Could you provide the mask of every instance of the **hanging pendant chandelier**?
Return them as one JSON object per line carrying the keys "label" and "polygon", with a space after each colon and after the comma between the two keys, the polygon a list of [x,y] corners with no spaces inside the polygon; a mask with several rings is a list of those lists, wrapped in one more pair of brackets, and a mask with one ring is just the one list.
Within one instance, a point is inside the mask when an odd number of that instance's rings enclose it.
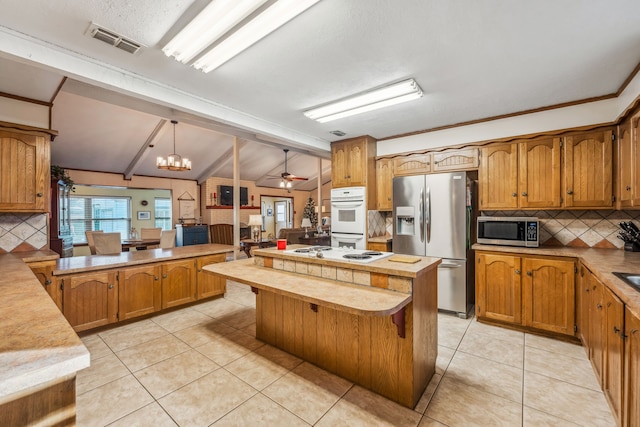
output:
{"label": "hanging pendant chandelier", "polygon": [[178,122],[175,120],[170,121],[172,122],[174,128],[173,131],[173,154],[168,155],[166,159],[162,157],[157,157],[157,162],[156,164],[159,169],[162,169],[174,171],[186,171],[191,170],[191,162],[186,158],[183,159],[179,154],[176,154],[175,143],[176,138],[175,135],[175,129]]}

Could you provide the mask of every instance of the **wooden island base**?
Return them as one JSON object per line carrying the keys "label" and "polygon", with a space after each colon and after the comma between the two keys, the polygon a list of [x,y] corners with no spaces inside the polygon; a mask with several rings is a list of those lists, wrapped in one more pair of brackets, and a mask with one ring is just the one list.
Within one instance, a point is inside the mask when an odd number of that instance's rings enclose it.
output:
{"label": "wooden island base", "polygon": [[437,354],[437,261],[432,268],[425,268],[413,277],[413,294],[348,283],[256,265],[252,260],[240,260],[233,262],[207,266],[205,270],[250,286],[256,295],[256,337],[263,341],[410,408],[415,407],[434,373]]}

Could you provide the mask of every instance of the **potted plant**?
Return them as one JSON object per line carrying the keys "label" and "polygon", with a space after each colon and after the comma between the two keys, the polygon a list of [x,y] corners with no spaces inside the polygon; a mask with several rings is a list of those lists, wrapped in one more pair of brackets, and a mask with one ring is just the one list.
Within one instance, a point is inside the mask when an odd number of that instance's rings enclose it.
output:
{"label": "potted plant", "polygon": [[73,190],[74,181],[73,181],[64,168],[56,165],[51,165],[51,179],[58,181],[62,181],[65,185],[69,187]]}

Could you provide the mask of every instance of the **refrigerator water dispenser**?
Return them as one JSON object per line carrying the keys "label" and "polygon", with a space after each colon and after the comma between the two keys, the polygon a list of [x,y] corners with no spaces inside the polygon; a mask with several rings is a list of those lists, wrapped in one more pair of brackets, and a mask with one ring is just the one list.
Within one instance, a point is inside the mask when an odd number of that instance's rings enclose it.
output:
{"label": "refrigerator water dispenser", "polygon": [[396,225],[395,229],[397,235],[415,235],[415,208],[412,206],[396,206]]}

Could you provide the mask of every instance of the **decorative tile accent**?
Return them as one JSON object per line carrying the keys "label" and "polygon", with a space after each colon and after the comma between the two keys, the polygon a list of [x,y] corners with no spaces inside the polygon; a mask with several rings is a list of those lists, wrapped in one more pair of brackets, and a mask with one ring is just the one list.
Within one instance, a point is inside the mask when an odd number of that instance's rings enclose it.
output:
{"label": "decorative tile accent", "polygon": [[0,214],[0,252],[18,252],[45,249],[49,248],[48,247],[47,214],[10,213]]}
{"label": "decorative tile accent", "polygon": [[386,232],[386,219],[385,212],[370,210],[368,212],[368,236],[371,237],[383,236]]}
{"label": "decorative tile accent", "polygon": [[581,210],[571,211],[565,210],[563,211],[485,211],[480,214],[487,216],[534,216],[539,218],[541,227],[539,238],[541,246],[557,246],[588,247],[620,249],[624,246],[624,242],[617,238],[620,221],[631,221],[640,222],[640,211],[590,210]]}

